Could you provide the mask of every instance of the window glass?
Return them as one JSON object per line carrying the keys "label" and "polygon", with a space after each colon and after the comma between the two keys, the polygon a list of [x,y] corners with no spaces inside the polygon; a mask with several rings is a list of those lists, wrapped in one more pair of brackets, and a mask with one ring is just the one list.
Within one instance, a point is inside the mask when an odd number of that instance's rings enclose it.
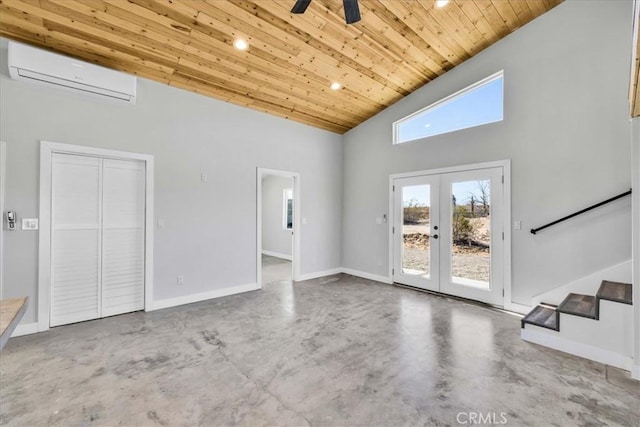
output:
{"label": "window glass", "polygon": [[292,189],[285,189],[284,192],[283,215],[283,228],[288,229],[293,229],[293,194]]}
{"label": "window glass", "polygon": [[503,120],[503,73],[502,71],[435,103],[409,116],[394,123],[394,144],[401,143],[495,122]]}

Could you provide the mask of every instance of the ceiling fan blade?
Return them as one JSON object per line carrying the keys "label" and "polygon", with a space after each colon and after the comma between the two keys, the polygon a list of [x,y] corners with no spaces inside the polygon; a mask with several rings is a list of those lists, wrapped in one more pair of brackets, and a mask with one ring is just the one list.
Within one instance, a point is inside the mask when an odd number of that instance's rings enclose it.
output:
{"label": "ceiling fan blade", "polygon": [[361,19],[358,3],[358,0],[343,0],[343,3],[345,15],[345,19],[347,24],[351,24],[360,21]]}
{"label": "ceiling fan blade", "polygon": [[311,1],[312,0],[297,0],[293,7],[291,11],[291,13],[297,14],[301,14],[305,12]]}

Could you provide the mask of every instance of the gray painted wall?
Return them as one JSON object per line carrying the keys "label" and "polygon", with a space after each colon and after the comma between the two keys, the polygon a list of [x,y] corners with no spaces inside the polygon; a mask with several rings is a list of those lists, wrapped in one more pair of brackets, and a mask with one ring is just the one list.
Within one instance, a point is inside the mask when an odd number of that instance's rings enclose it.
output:
{"label": "gray painted wall", "polygon": [[[522,230],[512,232],[513,302],[529,304],[532,296],[630,258],[630,198],[625,199],[533,237],[527,230],[628,189],[631,183],[629,155],[630,128],[627,99],[631,44],[631,1],[567,1],[349,132],[344,136],[343,267],[384,276],[388,274],[388,224],[377,225],[374,219],[388,212],[388,180],[390,174],[505,159],[512,160],[512,219],[522,221]],[[505,121],[392,147],[392,122],[502,69],[505,74]]]}
{"label": "gray painted wall", "polygon": [[[155,231],[155,297],[159,300],[255,282],[256,166],[301,173],[302,215],[307,221],[301,231],[301,274],[311,273],[341,266],[384,276],[388,270],[388,224],[377,225],[375,219],[388,211],[388,180],[389,174],[502,159],[512,159],[512,219],[522,221],[523,230],[513,232],[513,301],[528,304],[532,296],[630,258],[630,200],[624,200],[534,237],[525,230],[629,188],[631,181],[629,154],[630,129],[627,101],[631,23],[631,1],[566,2],[343,136],[334,134],[141,79],[137,106],[127,106],[7,79],[5,40],[0,44],[0,139],[7,141],[6,209],[16,210],[21,218],[38,216],[39,139],[154,154],[156,165],[156,217],[165,219],[165,227]],[[505,70],[505,121],[393,147],[390,123],[501,69]],[[37,232],[5,233],[4,297],[27,295],[33,300],[24,322],[35,321],[37,266]],[[185,285],[178,287],[175,283],[177,274],[185,275]],[[199,182],[202,171],[208,174],[208,183]]]}
{"label": "gray painted wall", "polygon": [[[39,176],[39,141],[43,140],[152,154],[155,158],[155,217],[165,221],[165,227],[155,232],[155,269],[154,298],[159,300],[256,282],[256,168],[260,167],[300,172],[302,213],[307,220],[301,231],[301,274],[338,268],[341,263],[341,229],[335,225],[341,223],[342,151],[341,136],[139,78],[137,105],[125,105],[97,100],[93,97],[8,79],[6,41],[2,39],[0,59],[0,139],[7,142],[6,209],[16,210],[20,218],[38,216]],[[22,323],[36,322],[37,284],[37,232],[17,231],[5,234],[4,285],[3,298],[28,295],[32,302]],[[176,286],[176,277],[184,274],[184,286]],[[208,181],[204,183],[199,179],[202,172],[208,173]]]}
{"label": "gray painted wall", "polygon": [[262,208],[263,212],[262,231],[263,231],[262,250],[273,252],[291,257],[292,247],[292,231],[283,228],[283,205],[284,190],[293,188],[293,179],[276,176],[266,176],[263,180],[262,194],[263,198]]}

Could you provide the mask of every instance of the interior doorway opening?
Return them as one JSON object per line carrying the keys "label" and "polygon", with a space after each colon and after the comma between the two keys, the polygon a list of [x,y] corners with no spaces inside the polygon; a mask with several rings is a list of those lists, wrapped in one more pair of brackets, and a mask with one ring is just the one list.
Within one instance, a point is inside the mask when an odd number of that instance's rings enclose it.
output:
{"label": "interior doorway opening", "polygon": [[258,204],[257,215],[257,282],[261,287],[269,283],[286,282],[290,283],[298,278],[299,249],[299,175],[293,172],[265,169],[259,168],[257,176],[257,200]]}

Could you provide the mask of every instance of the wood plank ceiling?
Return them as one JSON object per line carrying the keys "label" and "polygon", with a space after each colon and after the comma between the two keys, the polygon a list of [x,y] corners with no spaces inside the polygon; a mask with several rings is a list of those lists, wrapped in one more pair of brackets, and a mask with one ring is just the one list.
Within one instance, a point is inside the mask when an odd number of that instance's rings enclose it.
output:
{"label": "wood plank ceiling", "polygon": [[[98,64],[338,133],[345,132],[559,4],[563,0],[456,0],[439,9],[433,0],[360,0],[361,22],[345,25],[341,0],[313,0],[304,15],[290,14],[293,0],[0,0],[0,35]],[[238,51],[231,46],[237,37],[249,41],[248,51]],[[330,90],[332,81],[343,85],[340,90]]]}
{"label": "wood plank ceiling", "polygon": [[634,43],[632,49],[632,66],[630,80],[630,92],[629,94],[631,118],[640,117],[640,2],[636,2],[634,5],[634,23],[633,36]]}

